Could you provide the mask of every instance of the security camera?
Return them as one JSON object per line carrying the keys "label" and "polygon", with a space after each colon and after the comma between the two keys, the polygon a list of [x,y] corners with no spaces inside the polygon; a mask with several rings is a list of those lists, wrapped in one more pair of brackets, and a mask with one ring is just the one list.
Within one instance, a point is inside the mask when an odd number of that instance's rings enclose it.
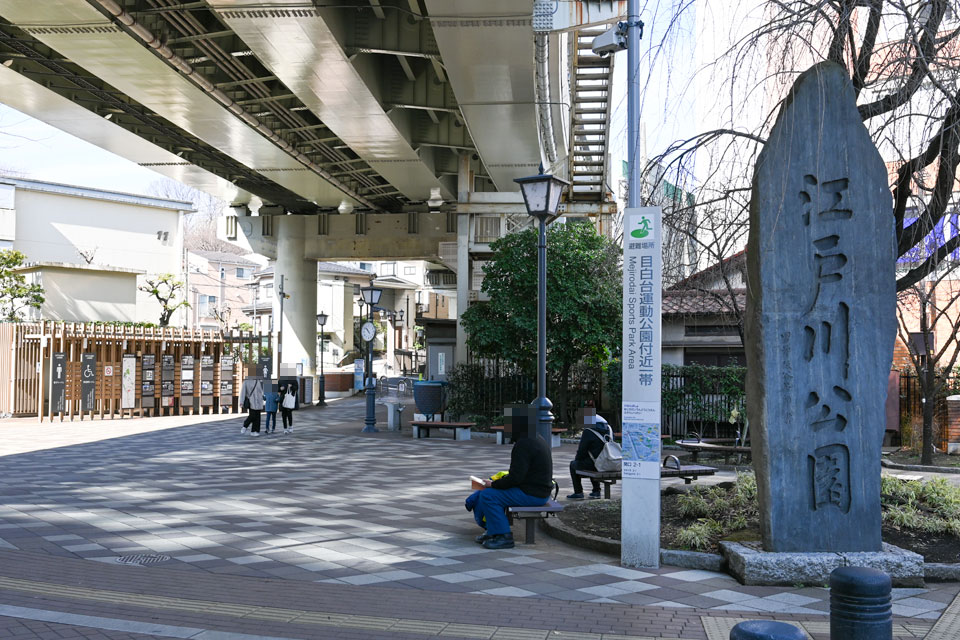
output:
{"label": "security camera", "polygon": [[627,49],[627,39],[626,37],[627,25],[624,21],[619,23],[594,39],[591,47],[593,52],[601,57]]}

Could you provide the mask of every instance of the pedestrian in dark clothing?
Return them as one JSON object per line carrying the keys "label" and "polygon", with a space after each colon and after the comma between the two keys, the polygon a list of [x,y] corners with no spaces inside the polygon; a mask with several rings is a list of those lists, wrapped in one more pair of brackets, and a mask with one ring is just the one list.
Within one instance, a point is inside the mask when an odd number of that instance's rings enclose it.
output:
{"label": "pedestrian in dark clothing", "polygon": [[263,384],[261,378],[248,378],[242,383],[239,399],[241,406],[248,409],[248,415],[243,424],[241,433],[246,434],[249,427],[252,436],[259,436],[261,423],[260,418],[265,405],[264,398]]}
{"label": "pedestrian in dark clothing", "polygon": [[279,388],[280,398],[280,410],[282,418],[283,430],[283,435],[293,432],[292,425],[293,427],[292,413],[296,406],[296,397],[298,386],[295,382],[282,383]]}
{"label": "pedestrian in dark clothing", "polygon": [[509,506],[540,506],[547,502],[553,486],[552,471],[552,458],[549,445],[540,437],[529,437],[523,432],[515,432],[510,466],[508,474],[494,481],[484,480],[484,489],[475,492],[467,498],[466,507],[474,512],[475,519],[480,526],[486,529],[486,533],[477,536],[476,541],[489,549],[507,549],[515,546],[509,520],[504,509]]}
{"label": "pedestrian in dark clothing", "polygon": [[[596,471],[594,459],[602,451],[605,442],[604,437],[608,435],[612,438],[613,434],[609,424],[600,416],[596,416],[596,424],[587,426],[583,431],[575,457],[570,463],[570,472],[574,493],[567,496],[567,500],[577,500],[584,499],[584,496],[581,477],[577,474],[577,470]],[[599,499],[601,496],[599,479],[591,478],[592,492],[588,495],[592,499]]]}

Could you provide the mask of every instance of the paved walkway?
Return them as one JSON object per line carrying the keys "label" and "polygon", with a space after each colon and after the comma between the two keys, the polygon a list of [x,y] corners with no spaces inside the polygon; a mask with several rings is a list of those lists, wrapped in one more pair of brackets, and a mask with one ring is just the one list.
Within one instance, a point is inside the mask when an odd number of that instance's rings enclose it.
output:
{"label": "paved walkway", "polygon": [[[536,545],[490,552],[472,542],[478,530],[461,503],[470,488],[466,477],[508,468],[510,448],[489,440],[411,439],[410,432],[361,435],[363,400],[349,399],[298,412],[293,435],[240,436],[239,417],[131,420],[37,425],[35,420],[8,420],[0,424],[0,458],[5,480],[0,493],[0,638],[346,638],[610,639],[663,637],[720,640],[739,619],[772,618],[800,623],[814,639],[827,637],[828,592],[822,588],[743,587],[725,574],[668,567],[642,571],[620,567],[617,558],[564,545],[539,532]],[[894,590],[897,637],[959,638],[960,584],[931,584],[925,589]],[[575,446],[554,449],[555,476],[568,486],[566,467]]]}

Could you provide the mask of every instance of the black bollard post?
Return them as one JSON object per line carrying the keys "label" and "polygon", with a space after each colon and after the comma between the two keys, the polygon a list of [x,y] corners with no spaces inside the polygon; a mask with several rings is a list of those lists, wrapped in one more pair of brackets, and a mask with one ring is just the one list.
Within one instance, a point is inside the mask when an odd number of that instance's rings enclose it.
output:
{"label": "black bollard post", "polygon": [[830,578],[831,601],[830,620],[831,638],[847,640],[892,640],[891,585],[890,576],[879,570],[863,567],[848,567],[839,568],[833,571]]}
{"label": "black bollard post", "polygon": [[801,629],[786,623],[762,620],[753,620],[737,624],[731,631],[729,640],[806,640],[807,636]]}

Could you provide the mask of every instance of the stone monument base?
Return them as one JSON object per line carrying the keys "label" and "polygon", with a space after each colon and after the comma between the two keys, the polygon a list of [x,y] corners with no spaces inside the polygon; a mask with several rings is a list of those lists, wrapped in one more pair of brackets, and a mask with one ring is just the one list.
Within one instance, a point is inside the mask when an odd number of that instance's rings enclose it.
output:
{"label": "stone monument base", "polygon": [[911,587],[923,586],[924,570],[924,559],[919,554],[885,543],[881,552],[765,552],[760,542],[720,542],[721,552],[727,564],[729,573],[744,585],[828,585],[831,571],[842,566],[859,566],[877,569],[890,575],[894,586]]}

